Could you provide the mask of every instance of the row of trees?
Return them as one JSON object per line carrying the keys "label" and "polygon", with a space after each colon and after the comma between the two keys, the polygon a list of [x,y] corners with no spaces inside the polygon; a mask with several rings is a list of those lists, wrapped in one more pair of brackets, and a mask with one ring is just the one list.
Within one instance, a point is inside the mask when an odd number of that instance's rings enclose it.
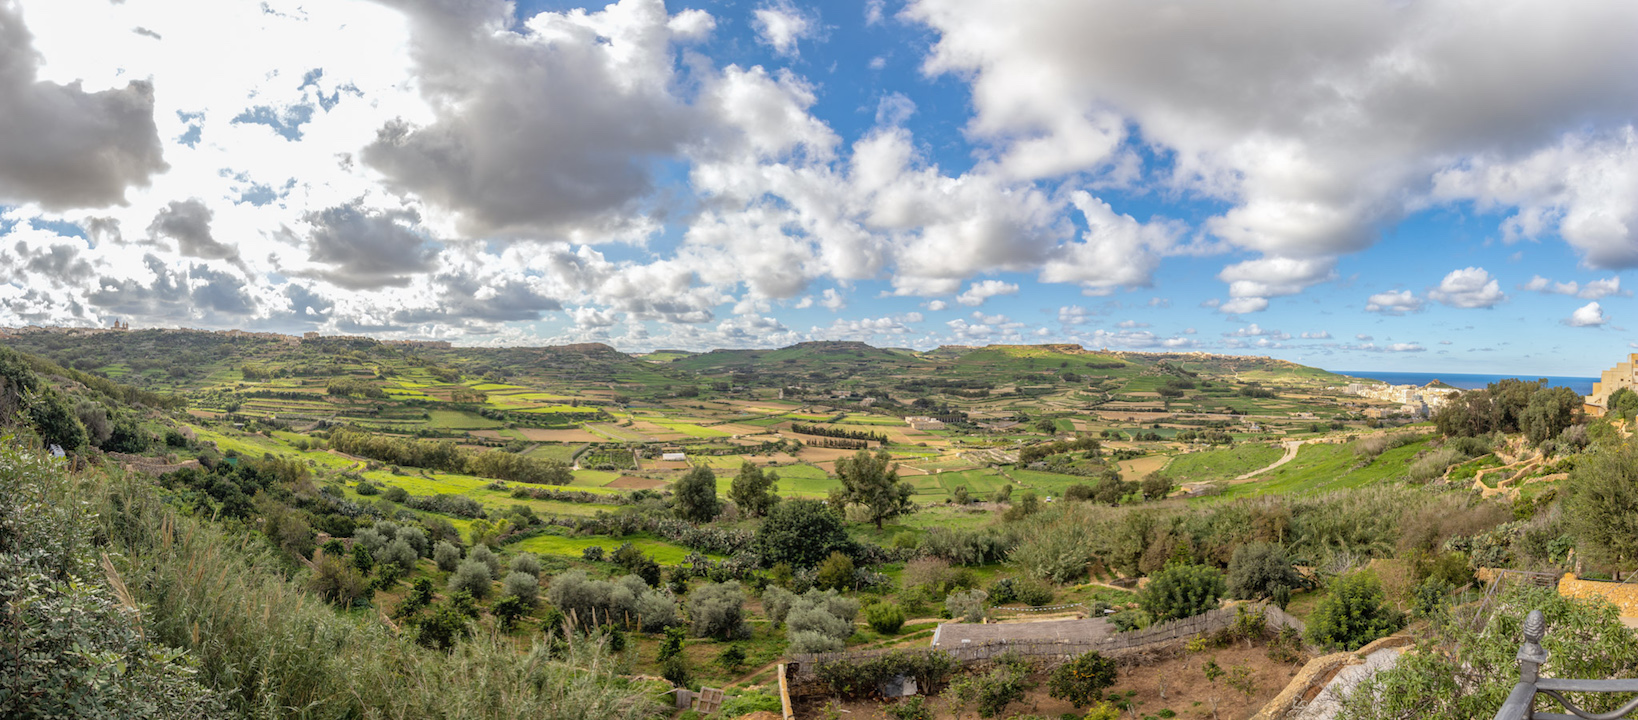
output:
{"label": "row of trees", "polygon": [[329,440],[335,450],[398,465],[431,469],[534,484],[564,485],[572,481],[572,475],[567,465],[560,461],[536,459],[502,451],[467,451],[448,441],[432,442],[376,435],[342,428],[332,431]]}
{"label": "row of trees", "polygon": [[1493,432],[1523,433],[1535,444],[1557,437],[1568,427],[1580,421],[1583,400],[1581,395],[1566,387],[1547,387],[1546,378],[1530,382],[1515,379],[1506,379],[1490,384],[1485,388],[1467,391],[1449,399],[1433,414],[1432,419],[1439,431],[1446,436],[1477,436]]}
{"label": "row of trees", "polygon": [[795,433],[823,437],[871,441],[886,444],[889,438],[884,434],[865,431],[855,431],[809,424],[793,423],[790,430]]}

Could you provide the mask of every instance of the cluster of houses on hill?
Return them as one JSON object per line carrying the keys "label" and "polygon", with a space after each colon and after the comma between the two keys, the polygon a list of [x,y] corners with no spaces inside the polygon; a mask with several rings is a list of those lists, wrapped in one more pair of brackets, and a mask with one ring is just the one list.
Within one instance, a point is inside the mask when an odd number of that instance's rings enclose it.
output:
{"label": "cluster of houses on hill", "polygon": [[1400,415],[1421,418],[1428,417],[1453,395],[1460,393],[1459,389],[1447,386],[1435,387],[1436,381],[1425,386],[1407,385],[1383,385],[1352,383],[1341,390],[1346,393],[1384,402],[1398,404],[1399,408],[1371,408],[1366,411],[1366,416]]}

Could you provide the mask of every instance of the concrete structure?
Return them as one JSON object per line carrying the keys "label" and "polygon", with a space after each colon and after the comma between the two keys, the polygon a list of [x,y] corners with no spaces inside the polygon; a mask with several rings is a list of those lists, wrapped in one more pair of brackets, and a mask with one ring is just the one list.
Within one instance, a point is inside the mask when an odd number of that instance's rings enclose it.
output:
{"label": "concrete structure", "polygon": [[918,430],[937,430],[942,429],[946,426],[943,422],[933,418],[924,416],[904,417],[905,422],[913,429]]}
{"label": "concrete structure", "polygon": [[687,462],[686,454],[681,452],[668,452],[662,454],[661,461],[672,462]]}
{"label": "concrete structure", "polygon": [[1635,364],[1638,364],[1638,354],[1630,354],[1628,359],[1601,373],[1600,380],[1594,382],[1592,393],[1585,397],[1583,409],[1589,416],[1600,417],[1608,410],[1608,398],[1619,389],[1626,388],[1638,392],[1638,375],[1635,375]]}
{"label": "concrete structure", "polygon": [[1089,618],[1016,623],[942,623],[936,628],[931,647],[959,646],[964,643],[979,645],[1008,641],[1012,642],[1033,641],[1090,643],[1100,641],[1114,633],[1114,628],[1108,621],[1100,618]]}

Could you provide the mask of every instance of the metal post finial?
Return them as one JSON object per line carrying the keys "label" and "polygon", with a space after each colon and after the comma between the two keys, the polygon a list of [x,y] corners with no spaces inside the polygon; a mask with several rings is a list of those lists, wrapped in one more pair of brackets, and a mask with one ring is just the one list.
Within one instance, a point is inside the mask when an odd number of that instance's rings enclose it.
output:
{"label": "metal post finial", "polygon": [[1545,619],[1540,610],[1531,610],[1523,625],[1524,642],[1517,656],[1520,663],[1521,682],[1534,684],[1539,677],[1540,666],[1548,659],[1548,652],[1538,644],[1545,635],[1546,625]]}

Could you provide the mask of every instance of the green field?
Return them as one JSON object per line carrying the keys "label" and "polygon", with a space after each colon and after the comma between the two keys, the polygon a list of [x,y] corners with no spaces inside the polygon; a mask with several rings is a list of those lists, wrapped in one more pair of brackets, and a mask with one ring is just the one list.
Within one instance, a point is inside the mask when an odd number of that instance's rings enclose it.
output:
{"label": "green field", "polygon": [[[610,554],[625,542],[629,542],[664,566],[681,564],[692,551],[684,547],[660,540],[646,534],[640,534],[619,538],[600,536],[584,536],[570,537],[544,534],[529,538],[508,546],[510,550],[579,558],[585,548],[601,545]],[[722,556],[700,553],[715,560]]]}
{"label": "green field", "polygon": [[1271,494],[1308,494],[1359,487],[1377,483],[1405,480],[1410,465],[1418,453],[1428,450],[1428,441],[1424,440],[1384,452],[1367,465],[1359,467],[1360,459],[1349,444],[1307,444],[1302,447],[1294,460],[1249,482],[1226,485],[1222,494],[1212,497],[1218,499]]}
{"label": "green field", "polygon": [[428,423],[431,427],[445,429],[489,429],[503,427],[505,423],[480,416],[473,413],[447,410],[430,410]]}
{"label": "green field", "polygon": [[1228,480],[1249,472],[1268,466],[1284,455],[1284,448],[1260,443],[1247,443],[1228,448],[1207,450],[1175,456],[1161,471],[1162,476],[1172,479],[1176,483]]}

